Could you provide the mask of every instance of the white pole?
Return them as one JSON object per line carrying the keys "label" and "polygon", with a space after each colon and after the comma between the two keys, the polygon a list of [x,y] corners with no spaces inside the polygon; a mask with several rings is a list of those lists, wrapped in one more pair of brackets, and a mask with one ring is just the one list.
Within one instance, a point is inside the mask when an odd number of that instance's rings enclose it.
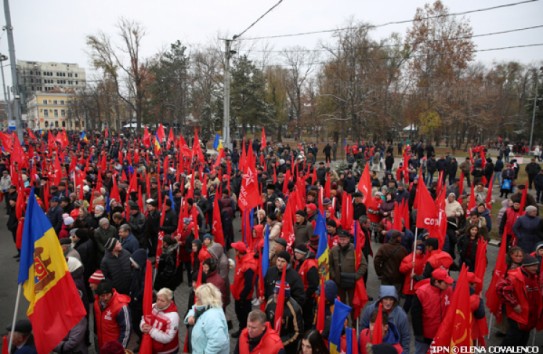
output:
{"label": "white pole", "polygon": [[490,337],[490,335],[492,327],[492,323],[494,316],[492,315],[491,314],[490,319],[488,324],[488,328],[487,341]]}
{"label": "white pole", "polygon": [[415,265],[416,249],[418,233],[418,229],[416,226],[415,231],[416,229],[415,234],[413,245],[413,249],[412,254],[413,254],[412,261],[412,267],[410,285],[410,290],[413,290],[414,280],[413,281],[413,276],[415,273]]}
{"label": "white pole", "polygon": [[536,338],[537,330],[535,329],[533,329],[532,334],[533,332],[532,342],[532,346],[535,346]]}
{"label": "white pole", "polygon": [[15,306],[12,324],[10,334],[8,350],[9,351],[12,346],[15,324],[17,320],[17,315],[19,304],[20,297],[22,286],[20,283],[18,287]]}

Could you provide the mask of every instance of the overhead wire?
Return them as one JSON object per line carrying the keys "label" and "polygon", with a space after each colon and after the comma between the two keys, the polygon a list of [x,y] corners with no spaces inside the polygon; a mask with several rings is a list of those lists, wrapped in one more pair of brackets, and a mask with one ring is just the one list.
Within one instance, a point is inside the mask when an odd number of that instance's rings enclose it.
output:
{"label": "overhead wire", "polygon": [[[368,28],[378,28],[393,25],[395,25],[416,22],[435,18],[455,16],[459,16],[473,13],[489,11],[509,7],[516,6],[539,1],[540,0],[526,0],[517,2],[499,5],[489,7],[446,14],[447,15],[441,15],[429,16],[419,19],[413,19],[396,21],[392,21],[375,25],[367,25]],[[350,26],[341,28],[312,31],[294,33],[254,37],[239,39],[247,41],[252,40],[273,39],[278,38],[302,36],[337,32],[338,31],[344,31],[359,28],[356,26]]]}

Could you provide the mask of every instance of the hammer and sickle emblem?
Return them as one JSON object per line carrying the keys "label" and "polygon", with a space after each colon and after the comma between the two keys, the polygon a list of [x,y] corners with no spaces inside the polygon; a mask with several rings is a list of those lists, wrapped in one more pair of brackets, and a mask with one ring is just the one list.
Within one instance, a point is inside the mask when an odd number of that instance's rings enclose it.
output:
{"label": "hammer and sickle emblem", "polygon": [[[464,328],[464,330],[462,334],[459,338],[454,338],[454,334],[458,332],[453,330],[453,335],[451,338],[451,347],[457,345],[455,344],[461,343],[466,339],[468,334],[467,332],[467,328]],[[456,309],[455,313],[457,318],[461,316],[462,320],[459,319],[454,322],[456,322],[455,326],[460,326],[464,323],[466,322],[466,317],[464,313],[460,309]]]}

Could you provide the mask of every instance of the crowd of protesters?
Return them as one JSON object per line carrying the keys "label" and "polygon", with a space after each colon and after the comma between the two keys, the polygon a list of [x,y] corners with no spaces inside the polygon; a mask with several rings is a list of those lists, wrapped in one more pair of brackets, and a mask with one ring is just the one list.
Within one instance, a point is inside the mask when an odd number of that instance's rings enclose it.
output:
{"label": "crowd of protesters", "polygon": [[[0,188],[9,216],[7,225],[19,249],[26,200],[32,186],[61,243],[71,272],[89,314],[55,350],[60,353],[86,353],[91,344],[102,353],[113,353],[119,346],[137,351],[143,334],[151,335],[154,353],[176,353],[180,351],[198,353],[326,353],[335,298],[355,309],[357,305],[357,283],[377,276],[381,284],[378,296],[359,312],[353,311],[348,322],[360,322],[359,344],[361,352],[408,352],[426,353],[444,317],[454,287],[449,272],[468,267],[474,325],[472,336],[477,345],[483,345],[487,332],[481,277],[477,275],[479,248],[488,241],[493,229],[503,238],[508,265],[492,289],[500,306],[492,311],[499,321],[504,345],[526,345],[531,330],[543,328],[541,259],[543,255],[543,223],[538,214],[538,203],[543,203],[543,172],[534,158],[525,168],[530,183],[519,183],[519,163],[505,150],[493,159],[483,146],[474,147],[466,159],[459,163],[453,155],[438,155],[431,144],[362,143],[345,146],[346,161],[337,161],[337,143],[328,144],[320,151],[315,144],[305,145],[272,144],[260,139],[235,142],[232,149],[209,150],[195,137],[189,146],[181,136],[145,133],[142,137],[111,133],[106,131],[87,135],[62,132],[39,135],[28,130],[23,143],[2,132],[3,158],[0,162]],[[417,191],[422,183],[434,200],[441,200],[445,224],[442,235],[417,226]],[[239,210],[238,201],[244,182],[244,166],[253,154],[261,204],[250,213]],[[151,316],[141,316],[145,269],[148,258],[156,269],[154,288],[157,292]],[[491,216],[492,189],[499,190],[502,207],[495,223]],[[323,235],[329,250],[328,263],[324,271],[317,256]],[[367,162],[371,172],[367,196],[360,188],[361,174]],[[371,342],[379,308],[383,334],[382,343]],[[324,301],[324,328],[316,331],[320,301]],[[175,295],[188,298],[188,309],[177,308]],[[237,328],[225,313],[228,306],[234,306]],[[320,214],[327,228],[324,235],[317,232]],[[179,338],[180,326],[187,326],[187,337]],[[381,244],[374,254],[370,241]],[[375,274],[368,272],[368,262],[373,262]],[[241,219],[242,236],[238,231],[236,217]],[[396,148],[402,161],[396,164],[394,157]],[[232,349],[230,338],[238,339]],[[533,186],[537,193],[526,193]],[[263,263],[270,265],[263,274]],[[330,280],[322,280],[323,271]]]}

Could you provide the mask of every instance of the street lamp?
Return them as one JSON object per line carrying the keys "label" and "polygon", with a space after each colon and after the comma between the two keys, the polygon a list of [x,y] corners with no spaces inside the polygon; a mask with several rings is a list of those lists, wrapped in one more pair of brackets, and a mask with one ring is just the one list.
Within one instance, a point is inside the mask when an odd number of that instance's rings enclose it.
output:
{"label": "street lamp", "polygon": [[[535,122],[536,109],[538,98],[538,84],[539,78],[538,71],[534,69],[535,83],[535,90],[533,107],[531,127],[529,145],[529,152],[533,151],[532,150],[533,144],[532,146],[533,140],[533,134]],[[538,69],[543,72],[543,66]]]}

